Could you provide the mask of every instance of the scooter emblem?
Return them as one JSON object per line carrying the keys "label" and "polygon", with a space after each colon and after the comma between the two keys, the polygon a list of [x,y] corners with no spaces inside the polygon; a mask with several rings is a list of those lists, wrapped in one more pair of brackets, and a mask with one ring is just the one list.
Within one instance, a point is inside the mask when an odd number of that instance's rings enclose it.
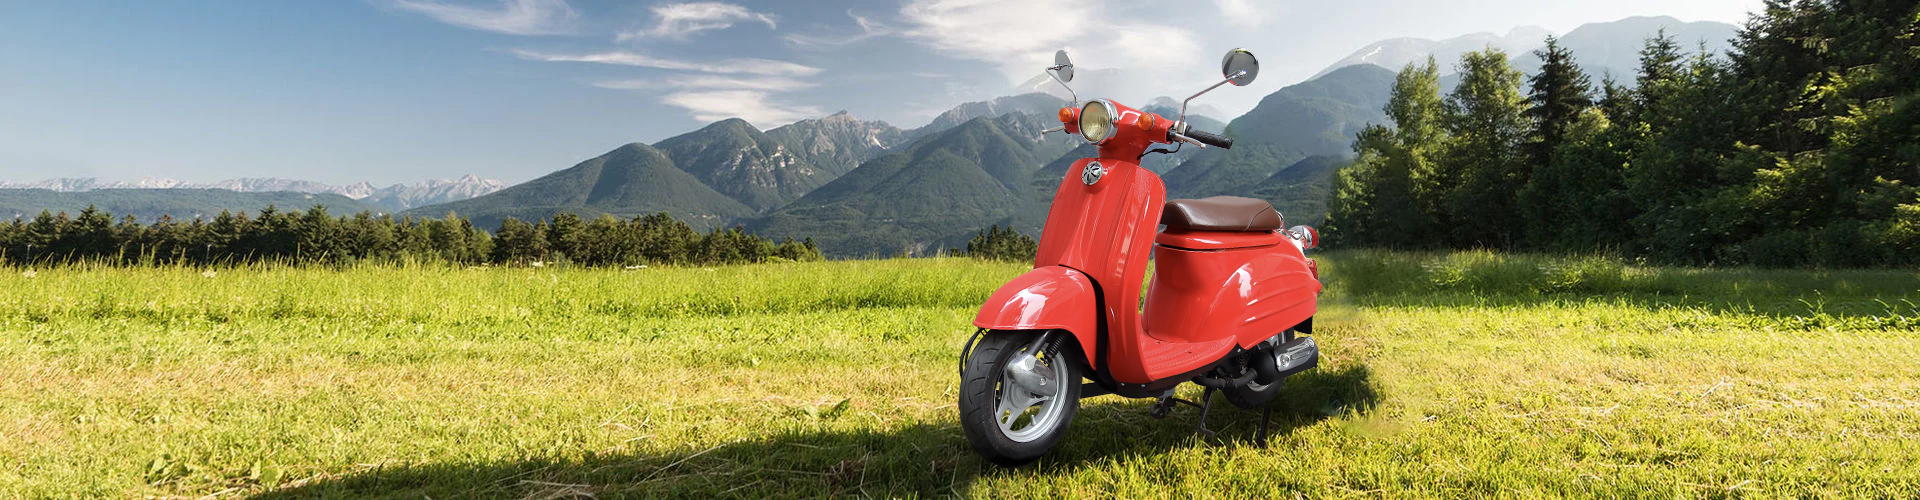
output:
{"label": "scooter emblem", "polygon": [[1093,161],[1088,163],[1083,171],[1082,180],[1086,185],[1091,186],[1097,183],[1104,175],[1108,171],[1097,161]]}

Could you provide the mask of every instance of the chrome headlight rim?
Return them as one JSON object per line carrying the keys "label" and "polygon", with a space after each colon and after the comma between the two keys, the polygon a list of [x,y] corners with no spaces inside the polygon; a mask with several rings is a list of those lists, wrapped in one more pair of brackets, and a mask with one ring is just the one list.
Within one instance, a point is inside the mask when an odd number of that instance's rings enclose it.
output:
{"label": "chrome headlight rim", "polygon": [[[1097,145],[1104,144],[1118,133],[1118,115],[1117,108],[1109,101],[1105,99],[1094,99],[1083,106],[1080,113],[1079,128],[1082,137],[1092,144]],[[1088,110],[1097,104],[1101,106],[1100,111],[1106,115],[1106,133],[1097,140],[1090,136],[1086,135],[1087,127]]]}

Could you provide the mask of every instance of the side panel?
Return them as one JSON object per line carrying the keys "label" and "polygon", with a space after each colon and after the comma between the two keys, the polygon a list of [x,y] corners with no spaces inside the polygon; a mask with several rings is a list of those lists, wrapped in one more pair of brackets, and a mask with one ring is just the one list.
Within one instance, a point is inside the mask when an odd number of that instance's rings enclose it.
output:
{"label": "side panel", "polygon": [[1277,245],[1265,248],[1216,251],[1193,251],[1162,247],[1157,248],[1156,272],[1148,294],[1146,329],[1149,336],[1162,341],[1178,343],[1216,342],[1230,339],[1240,347],[1249,347],[1313,316],[1322,285],[1314,276],[1307,259],[1293,245]]}
{"label": "side panel", "polygon": [[1050,266],[1032,270],[1002,286],[985,302],[974,321],[976,327],[998,330],[1038,330],[1059,329],[1068,331],[1078,338],[1084,353],[1093,356],[1098,328],[1095,290],[1084,274],[1064,267]]}

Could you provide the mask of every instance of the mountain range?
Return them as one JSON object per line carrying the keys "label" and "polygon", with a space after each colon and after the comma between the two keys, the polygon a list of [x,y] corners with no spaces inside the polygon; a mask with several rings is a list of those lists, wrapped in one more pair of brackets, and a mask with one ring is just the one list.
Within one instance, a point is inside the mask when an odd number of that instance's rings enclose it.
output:
{"label": "mountain range", "polygon": [[666,211],[705,230],[760,215],[787,204],[849,172],[862,163],[904,142],[909,133],[881,121],[861,121],[842,111],[824,118],[804,120],[763,132],[741,119],[728,119],[652,144],[632,143],[565,169],[488,195],[416,209],[408,213],[435,216],[452,212],[472,218],[480,227],[493,227],[506,217],[535,221],[565,211],[589,217],[605,214],[628,217]]}
{"label": "mountain range", "polygon": [[[491,195],[413,211],[437,214],[453,211],[473,217],[484,227],[507,215],[531,220],[562,211],[627,216],[666,210],[705,228],[737,224],[768,237],[813,238],[829,256],[908,255],[961,245],[983,227],[996,224],[1039,233],[1056,187],[1074,160],[1093,154],[1093,148],[1063,133],[1040,137],[1039,132],[1057,125],[1056,110],[1069,103],[1057,93],[1032,92],[957,106],[918,128],[903,130],[878,122],[862,122],[843,113],[760,132],[742,120],[727,120],[650,145],[631,144],[582,164]],[[1263,98],[1255,108],[1225,124],[1204,116],[1188,116],[1198,129],[1220,131],[1237,140],[1233,149],[1183,147],[1175,154],[1149,156],[1142,165],[1162,175],[1170,197],[1247,196],[1271,201],[1291,225],[1322,222],[1334,172],[1349,162],[1352,138],[1368,124],[1387,122],[1383,111],[1396,75],[1392,67],[1432,55],[1443,60],[1492,45],[1516,54],[1516,67],[1538,64],[1528,52],[1544,43],[1545,30],[1522,28],[1503,36],[1483,34],[1438,41],[1399,39],[1372,44],[1312,79],[1283,88]],[[1725,40],[1734,34],[1731,24],[1683,23],[1671,18],[1631,18],[1582,26],[1561,40],[1602,72],[1616,65],[1627,69],[1645,38],[1665,29],[1677,39]],[[1162,96],[1139,107],[1168,116],[1177,115],[1179,102]],[[828,149],[841,153],[830,159],[801,150],[796,131],[813,138],[807,150]],[[1113,70],[1091,70],[1075,81],[1116,80]],[[830,122],[845,132],[842,137],[819,132]],[[1020,90],[1043,90],[1037,78]]]}
{"label": "mountain range", "polygon": [[[1693,50],[1703,45],[1709,52],[1726,53],[1739,28],[1730,24],[1709,21],[1686,22],[1668,16],[1632,17],[1617,21],[1585,24],[1559,36],[1559,43],[1573,53],[1578,64],[1597,82],[1608,73],[1629,85],[1638,67],[1638,55],[1645,39],[1664,30],[1684,49]],[[1343,67],[1364,64],[1377,65],[1397,71],[1409,63],[1424,63],[1429,56],[1435,59],[1443,76],[1455,73],[1454,66],[1462,54],[1491,47],[1504,50],[1512,58],[1514,67],[1529,74],[1536,72],[1542,61],[1531,53],[1544,47],[1544,38],[1551,32],[1539,27],[1520,27],[1503,36],[1490,33],[1479,33],[1441,40],[1414,38],[1395,38],[1370,44],[1322,70],[1315,79]]]}
{"label": "mountain range", "polygon": [[66,192],[34,188],[30,189],[0,189],[0,217],[33,218],[43,211],[77,214],[90,205],[103,210],[117,218],[131,216],[148,223],[164,215],[183,221],[197,218],[210,219],[223,211],[256,213],[271,205],[283,210],[306,210],[317,205],[324,205],[332,214],[347,214],[365,211],[379,213],[380,209],[342,195],[329,193],[306,193],[289,191],[245,192],[223,189],[181,188],[105,188]]}
{"label": "mountain range", "polygon": [[[50,201],[59,206],[73,205],[62,198],[82,199],[87,197],[53,195],[49,193],[79,193],[100,190],[163,190],[139,196],[144,199],[182,198],[182,206],[210,206],[211,199],[195,200],[184,198],[205,197],[212,191],[227,191],[243,193],[266,193],[331,194],[355,201],[351,205],[377,212],[397,212],[412,208],[481,196],[508,187],[505,182],[469,175],[456,179],[436,179],[410,184],[395,184],[385,187],[376,187],[366,182],[344,185],[333,185],[303,180],[272,178],[239,178],[207,183],[184,182],[168,178],[145,178],[130,182],[104,181],[94,178],[61,178],[32,182],[0,181],[0,206],[20,205],[27,200]],[[27,195],[13,190],[42,190],[50,192]],[[259,197],[219,197],[223,200],[245,200]],[[243,206],[235,208],[257,209],[265,205],[259,207]],[[299,196],[287,199],[307,199]]]}
{"label": "mountain range", "polygon": [[[628,217],[667,211],[703,230],[739,224],[764,237],[812,238],[832,257],[910,254],[961,246],[980,229],[996,224],[1038,234],[1055,190],[1075,160],[1095,153],[1077,137],[1041,131],[1057,126],[1057,111],[1070,103],[1056,93],[1026,92],[990,100],[961,104],[910,130],[842,112],[763,131],[739,119],[724,120],[650,144],[631,143],[558,171],[504,189],[490,185],[463,191],[448,188],[444,203],[423,204],[413,197],[388,206],[411,206],[405,214],[436,217],[452,212],[471,218],[479,227],[494,228],[505,218],[544,219],[562,212]],[[1480,34],[1445,40],[1395,39],[1371,44],[1308,80],[1268,94],[1250,111],[1225,123],[1209,117],[1197,105],[1187,119],[1199,130],[1220,131],[1237,141],[1231,150],[1183,146],[1174,154],[1148,156],[1141,165],[1162,175],[1170,197],[1247,196],[1271,201],[1291,225],[1324,220],[1333,173],[1350,161],[1352,138],[1367,124],[1387,122],[1383,111],[1398,67],[1432,55],[1448,66],[1462,52],[1493,46],[1510,51],[1523,71],[1539,65],[1528,52],[1543,44],[1546,31],[1522,27],[1503,36]],[[1644,39],[1663,29],[1681,41],[1705,40],[1709,50],[1721,50],[1736,29],[1721,23],[1683,23],[1671,18],[1629,18],[1622,21],[1584,25],[1560,38],[1593,74],[1611,72],[1626,78]],[[1090,99],[1100,80],[1123,80],[1117,70],[1083,70],[1080,98]],[[351,203],[370,204],[399,197],[368,192],[362,187],[335,191]],[[1179,112],[1179,101],[1163,97],[1132,105],[1170,117]],[[273,189],[324,190],[280,180]],[[260,188],[240,181],[234,190]]]}
{"label": "mountain range", "polygon": [[873,160],[767,216],[750,222],[750,230],[773,237],[810,237],[831,255],[893,255],[960,246],[986,223],[1003,223],[1038,201],[1029,189],[1038,181],[1057,186],[1059,176],[1045,181],[1038,174],[1046,164],[1059,158],[1081,141],[1062,133],[1040,136],[1040,132],[1057,124],[1057,118],[1015,111],[996,118],[979,117],[927,136],[900,151]]}

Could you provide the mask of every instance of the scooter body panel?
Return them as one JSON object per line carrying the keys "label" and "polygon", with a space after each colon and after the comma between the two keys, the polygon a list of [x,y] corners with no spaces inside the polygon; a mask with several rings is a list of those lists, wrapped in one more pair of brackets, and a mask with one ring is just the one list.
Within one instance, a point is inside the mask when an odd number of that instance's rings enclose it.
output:
{"label": "scooter body panel", "polygon": [[[1140,334],[1141,281],[1144,277],[1159,219],[1166,200],[1163,184],[1157,176],[1130,160],[1114,158],[1089,158],[1078,161],[1069,169],[1055,195],[1036,255],[1035,267],[1064,266],[1085,272],[1102,295],[1108,336],[1103,368],[1114,381],[1125,383],[1144,383],[1152,380],[1143,366],[1145,336]],[[1088,165],[1097,160],[1105,172],[1092,184],[1085,183]],[[1090,359],[1101,356],[1096,351],[1088,349]]]}
{"label": "scooter body panel", "polygon": [[[1305,321],[1315,313],[1317,296],[1322,286],[1313,276],[1306,258],[1296,246],[1285,242],[1266,246],[1218,250],[1194,250],[1161,245],[1156,247],[1155,273],[1148,290],[1144,329],[1151,338],[1168,342],[1202,343],[1230,340],[1233,346],[1249,348]],[[1170,374],[1182,373],[1170,368]]]}
{"label": "scooter body panel", "polygon": [[1060,266],[1047,266],[1033,269],[1002,286],[985,302],[974,321],[976,327],[997,330],[1063,330],[1069,332],[1079,340],[1083,353],[1090,355],[1095,352],[1098,327],[1096,290],[1083,272]]}

